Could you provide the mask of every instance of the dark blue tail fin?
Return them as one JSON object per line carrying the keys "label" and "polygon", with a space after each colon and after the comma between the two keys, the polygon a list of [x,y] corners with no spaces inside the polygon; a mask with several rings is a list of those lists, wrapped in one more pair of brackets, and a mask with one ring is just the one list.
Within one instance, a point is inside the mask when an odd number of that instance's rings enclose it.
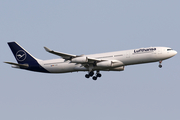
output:
{"label": "dark blue tail fin", "polygon": [[13,53],[15,58],[19,64],[24,64],[37,62],[35,57],[34,57],[30,54],[23,48],[17,43],[15,42],[9,42],[8,44],[11,49],[11,50]]}
{"label": "dark blue tail fin", "polygon": [[[34,57],[23,48],[17,43],[15,42],[9,42],[8,44],[15,57],[15,58],[19,64],[8,62],[5,63],[18,65],[20,68],[33,71],[42,72],[49,72],[43,68],[38,62],[42,60],[40,60]],[[23,67],[24,66],[26,67]]]}

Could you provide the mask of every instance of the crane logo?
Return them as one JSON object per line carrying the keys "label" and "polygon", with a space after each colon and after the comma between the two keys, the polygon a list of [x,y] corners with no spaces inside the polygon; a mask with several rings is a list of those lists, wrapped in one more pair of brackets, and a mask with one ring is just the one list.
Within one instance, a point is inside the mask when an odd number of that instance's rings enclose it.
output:
{"label": "crane logo", "polygon": [[16,59],[19,61],[24,61],[26,58],[26,52],[22,50],[19,50],[16,54]]}

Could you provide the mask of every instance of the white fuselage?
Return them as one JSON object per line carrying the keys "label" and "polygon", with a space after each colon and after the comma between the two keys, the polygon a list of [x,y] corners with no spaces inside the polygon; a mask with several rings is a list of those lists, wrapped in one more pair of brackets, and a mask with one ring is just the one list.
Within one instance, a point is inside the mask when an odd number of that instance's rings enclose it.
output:
{"label": "white fuselage", "polygon": [[[118,65],[120,66],[110,67],[97,67],[99,66],[92,67],[93,70],[108,71],[106,70],[115,71],[121,71],[117,69],[116,68],[129,65],[146,63],[153,62],[155,62],[167,59],[172,57],[177,54],[177,52],[168,47],[151,47],[147,48],[142,48],[129,50],[113,52],[103,53],[99,54],[85,55],[87,57],[109,61],[114,60],[120,61],[123,63]],[[60,59],[53,59],[51,60],[38,60],[38,63],[45,69],[51,73],[62,73],[80,71],[89,71],[89,66],[87,67],[81,64],[76,63],[72,63],[70,60]]]}

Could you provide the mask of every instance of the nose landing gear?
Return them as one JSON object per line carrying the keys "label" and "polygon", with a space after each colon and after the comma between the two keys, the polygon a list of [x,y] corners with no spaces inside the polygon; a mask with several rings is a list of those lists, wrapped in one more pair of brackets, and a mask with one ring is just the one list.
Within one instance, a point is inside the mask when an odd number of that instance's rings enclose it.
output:
{"label": "nose landing gear", "polygon": [[160,60],[159,63],[159,68],[162,68],[162,64],[161,66],[162,60]]}

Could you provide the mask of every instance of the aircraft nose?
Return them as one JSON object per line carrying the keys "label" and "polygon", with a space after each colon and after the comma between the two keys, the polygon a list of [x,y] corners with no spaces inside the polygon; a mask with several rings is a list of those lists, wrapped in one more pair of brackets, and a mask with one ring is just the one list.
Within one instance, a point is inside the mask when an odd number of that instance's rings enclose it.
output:
{"label": "aircraft nose", "polygon": [[178,54],[177,53],[177,51],[174,51],[174,55]]}
{"label": "aircraft nose", "polygon": [[173,52],[173,56],[175,56],[177,53],[178,52],[174,50]]}

